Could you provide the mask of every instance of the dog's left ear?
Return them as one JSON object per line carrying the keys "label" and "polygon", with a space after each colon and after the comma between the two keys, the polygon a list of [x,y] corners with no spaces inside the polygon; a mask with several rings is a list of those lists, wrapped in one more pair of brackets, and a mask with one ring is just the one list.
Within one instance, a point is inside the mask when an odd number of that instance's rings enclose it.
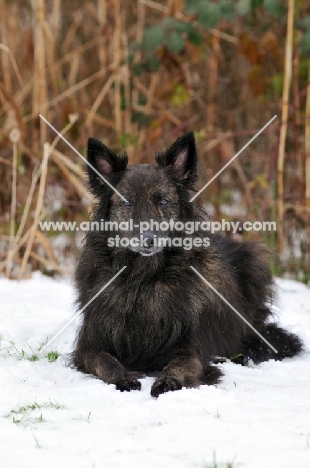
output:
{"label": "dog's left ear", "polygon": [[192,185],[197,180],[197,166],[198,158],[195,140],[193,132],[187,132],[176,140],[164,153],[160,153],[156,155],[156,161],[160,167],[166,168],[170,175],[180,182]]}
{"label": "dog's left ear", "polygon": [[129,159],[125,153],[122,157],[118,155],[100,141],[94,138],[90,137],[87,143],[87,159],[89,164],[86,169],[88,174],[89,182],[92,191],[96,196],[101,194],[103,190],[107,189],[107,185],[100,176],[100,173],[106,181],[111,182],[113,186],[117,180],[117,175],[121,175],[125,170]]}

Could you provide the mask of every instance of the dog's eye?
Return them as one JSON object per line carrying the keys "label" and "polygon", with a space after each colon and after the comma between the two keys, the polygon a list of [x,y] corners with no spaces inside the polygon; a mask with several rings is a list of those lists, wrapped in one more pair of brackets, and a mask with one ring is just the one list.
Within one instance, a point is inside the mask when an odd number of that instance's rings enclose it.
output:
{"label": "dog's eye", "polygon": [[132,206],[130,202],[128,200],[124,200],[123,202],[123,206],[127,206],[126,207]]}
{"label": "dog's eye", "polygon": [[164,206],[168,204],[169,202],[170,201],[166,199],[162,199],[159,204],[162,206]]}

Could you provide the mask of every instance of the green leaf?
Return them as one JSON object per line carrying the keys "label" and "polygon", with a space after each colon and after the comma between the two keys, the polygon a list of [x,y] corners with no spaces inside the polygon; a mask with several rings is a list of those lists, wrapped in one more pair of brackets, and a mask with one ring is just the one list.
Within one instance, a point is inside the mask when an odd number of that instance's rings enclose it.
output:
{"label": "green leaf", "polygon": [[187,101],[188,103],[189,97],[188,90],[181,84],[177,84],[174,89],[173,93],[171,97],[171,101],[173,105],[178,106],[185,104]]}
{"label": "green leaf", "polygon": [[40,358],[36,355],[34,354],[32,355],[27,357],[28,360],[32,362],[38,361],[39,359]]}
{"label": "green leaf", "polygon": [[143,46],[145,50],[151,52],[163,44],[164,40],[164,31],[162,27],[157,25],[152,26],[148,27],[144,30],[143,42]]}
{"label": "green leaf", "polygon": [[307,16],[303,18],[298,20],[297,22],[297,26],[301,28],[308,29],[310,28],[310,15]]}
{"label": "green leaf", "polygon": [[221,10],[221,17],[222,17],[230,21],[233,21],[235,18],[236,13],[234,4],[233,4],[231,0],[221,0],[220,4]]}
{"label": "green leaf", "polygon": [[170,51],[174,53],[178,53],[183,49],[184,45],[184,41],[181,35],[175,31],[174,31],[168,36],[167,41],[167,46]]}
{"label": "green leaf", "polygon": [[302,55],[310,55],[310,29],[308,29],[303,35],[300,42],[301,51]]}
{"label": "green leaf", "polygon": [[302,83],[302,81],[308,82],[308,77],[309,61],[307,57],[305,57],[299,61],[298,71],[299,73],[299,77]]}
{"label": "green leaf", "polygon": [[211,3],[207,0],[200,4],[198,18],[201,24],[207,29],[213,28],[213,27],[217,25],[221,18],[221,8],[220,4]]}
{"label": "green leaf", "polygon": [[147,97],[143,94],[139,94],[138,99],[138,104],[141,106],[145,106],[147,103]]}
{"label": "green leaf", "polygon": [[242,16],[246,15],[251,11],[252,7],[252,5],[251,0],[239,0],[236,5],[236,9],[238,13]]}
{"label": "green leaf", "polygon": [[150,117],[141,112],[133,111],[132,110],[131,119],[132,123],[139,123],[140,125],[147,126],[150,124]]}
{"label": "green leaf", "polygon": [[134,41],[130,43],[129,48],[132,51],[137,51],[141,49],[141,43]]}
{"label": "green leaf", "polygon": [[140,63],[138,63],[134,65],[133,70],[134,75],[139,76],[145,71],[145,67]]}
{"label": "green leaf", "polygon": [[124,150],[126,148],[131,144],[135,144],[137,140],[137,137],[135,137],[131,134],[123,133],[125,134],[121,134],[118,138],[118,141],[121,146]]}
{"label": "green leaf", "polygon": [[264,6],[267,12],[273,16],[274,16],[277,18],[282,18],[284,15],[286,11],[280,0],[264,0]]}
{"label": "green leaf", "polygon": [[127,102],[125,96],[122,96],[121,99],[120,107],[122,111],[126,110],[127,106]]}
{"label": "green leaf", "polygon": [[278,73],[276,74],[275,74],[270,78],[270,82],[275,92],[280,96],[282,95],[283,89],[283,74]]}
{"label": "green leaf", "polygon": [[193,31],[188,33],[188,41],[197,46],[201,45],[203,41],[203,37],[202,36],[198,30],[194,29]]}
{"label": "green leaf", "polygon": [[180,22],[176,19],[172,17],[168,17],[162,21],[162,24],[164,28],[171,28],[175,29],[177,24]]}
{"label": "green leaf", "polygon": [[175,25],[175,29],[180,32],[190,33],[194,28],[195,29],[193,25],[189,23],[185,22],[178,21]]}
{"label": "green leaf", "polygon": [[259,8],[261,5],[262,7],[263,1],[264,0],[251,0],[251,7],[252,9]]}
{"label": "green leaf", "polygon": [[175,18],[168,18],[162,21],[162,23],[165,29],[175,30],[175,31],[187,33],[191,32],[197,29],[191,23],[174,19]]}
{"label": "green leaf", "polygon": [[198,29],[198,24],[190,24],[192,23],[178,21],[175,25],[175,29],[180,32],[187,33],[188,40],[193,44],[196,45],[201,45],[203,39]]}
{"label": "green leaf", "polygon": [[156,71],[159,69],[161,62],[157,59],[158,58],[151,55],[150,55],[146,57],[146,65],[150,71]]}
{"label": "green leaf", "polygon": [[[129,53],[127,59],[127,60],[129,64],[133,63],[135,56],[135,54],[133,53]],[[125,63],[125,60],[124,61]]]}
{"label": "green leaf", "polygon": [[54,362],[58,359],[59,355],[60,354],[56,351],[51,351],[47,354],[47,358],[50,363]]}
{"label": "green leaf", "polygon": [[196,14],[198,12],[199,6],[199,4],[202,2],[199,0],[187,0],[186,3],[186,11],[191,14]]}

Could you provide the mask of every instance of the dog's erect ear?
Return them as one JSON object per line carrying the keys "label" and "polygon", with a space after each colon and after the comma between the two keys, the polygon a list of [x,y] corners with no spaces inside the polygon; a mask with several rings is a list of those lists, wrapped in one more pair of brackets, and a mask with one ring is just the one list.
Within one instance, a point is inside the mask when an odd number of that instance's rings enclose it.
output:
{"label": "dog's erect ear", "polygon": [[166,168],[171,176],[181,182],[191,184],[195,182],[197,178],[197,163],[198,159],[195,138],[193,132],[188,132],[178,138],[164,153],[160,153],[156,155],[156,161],[160,167]]}
{"label": "dog's erect ear", "polygon": [[102,191],[102,185],[107,185],[99,175],[100,174],[108,181],[110,182],[116,174],[125,170],[128,162],[128,158],[127,155],[119,156],[100,141],[92,137],[88,139],[87,148],[87,159],[91,166],[87,165],[87,171],[91,188],[95,191],[100,187]]}

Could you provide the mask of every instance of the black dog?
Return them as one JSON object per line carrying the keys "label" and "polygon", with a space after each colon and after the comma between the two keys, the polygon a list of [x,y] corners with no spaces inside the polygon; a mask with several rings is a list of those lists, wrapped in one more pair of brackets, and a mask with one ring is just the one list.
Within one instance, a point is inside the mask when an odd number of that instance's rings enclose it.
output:
{"label": "black dog", "polygon": [[[293,356],[302,350],[299,338],[268,322],[271,314],[269,306],[273,293],[273,282],[266,258],[266,249],[256,244],[239,242],[203,231],[200,223],[208,219],[204,211],[190,199],[197,176],[197,155],[194,136],[191,132],[180,137],[167,151],[156,155],[156,164],[127,167],[127,155],[119,156],[93,137],[88,140],[87,159],[97,172],[88,167],[88,174],[91,189],[98,201],[91,220],[99,221],[127,222],[124,231],[89,231],[76,270],[76,282],[79,308],[83,308],[83,322],[79,332],[73,357],[73,363],[79,371],[92,374],[122,391],[139,390],[141,385],[138,379],[145,373],[159,372],[150,393],[156,397],[162,393],[183,388],[217,383],[222,374],[218,367],[210,364],[216,356],[232,357],[238,355],[238,362],[244,364],[251,360],[256,363],[272,358],[278,360]],[[203,276],[277,350],[277,354],[192,270],[191,265]],[[195,223],[195,232],[190,234],[177,230],[170,220]],[[140,224],[152,220],[160,224],[159,231],[151,228],[144,232],[139,244]],[[86,304],[125,266],[124,271],[88,305]],[[127,200],[126,201],[99,177],[98,172]],[[165,233],[166,244],[157,242],[157,237]],[[132,219],[132,229],[126,228]]]}

